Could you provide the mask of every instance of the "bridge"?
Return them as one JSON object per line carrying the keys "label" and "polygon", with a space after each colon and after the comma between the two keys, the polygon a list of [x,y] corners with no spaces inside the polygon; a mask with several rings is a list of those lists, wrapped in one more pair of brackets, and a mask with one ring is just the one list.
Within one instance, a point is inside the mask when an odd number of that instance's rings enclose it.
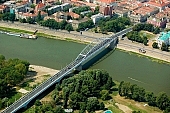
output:
{"label": "bridge", "polygon": [[27,106],[30,101],[31,101],[46,90],[50,87],[58,82],[64,77],[71,73],[75,70],[79,70],[80,71],[82,69],[82,65],[98,53],[103,49],[107,47],[111,49],[113,49],[115,48],[117,44],[118,36],[120,36],[125,34],[128,32],[132,31],[132,27],[128,28],[119,32],[108,38],[103,38],[95,39],[95,41],[90,43],[91,44],[87,45],[77,57],[76,59],[69,64],[63,68],[57,73],[45,81],[40,84],[40,85],[35,88],[30,92],[23,96],[15,102],[1,112],[2,113],[14,113],[20,109]]}

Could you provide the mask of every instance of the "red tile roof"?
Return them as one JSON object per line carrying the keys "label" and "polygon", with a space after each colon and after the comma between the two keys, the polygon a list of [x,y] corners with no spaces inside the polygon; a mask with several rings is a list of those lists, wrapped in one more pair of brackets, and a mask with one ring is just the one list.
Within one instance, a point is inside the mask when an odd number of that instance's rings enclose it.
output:
{"label": "red tile roof", "polygon": [[74,18],[79,18],[81,16],[77,14],[72,12],[69,12],[69,15]]}
{"label": "red tile roof", "polygon": [[164,0],[150,0],[147,4],[159,7],[167,6],[169,3],[170,5],[170,1]]}
{"label": "red tile roof", "polygon": [[107,4],[115,2],[117,0],[99,0],[103,3],[109,3]]}
{"label": "red tile roof", "polygon": [[[29,17],[35,17],[39,14],[37,13],[39,12],[31,13],[26,12],[28,13],[23,13],[24,16]],[[41,11],[41,15],[46,15],[47,13],[43,11]]]}
{"label": "red tile roof", "polygon": [[7,7],[4,5],[0,5],[0,9],[3,10]]}
{"label": "red tile roof", "polygon": [[135,14],[139,14],[144,15],[148,14],[154,11],[155,9],[155,7],[145,6],[142,7],[135,10],[134,11]]}
{"label": "red tile roof", "polygon": [[37,11],[42,8],[46,6],[41,2],[40,3],[39,2],[35,8]]}

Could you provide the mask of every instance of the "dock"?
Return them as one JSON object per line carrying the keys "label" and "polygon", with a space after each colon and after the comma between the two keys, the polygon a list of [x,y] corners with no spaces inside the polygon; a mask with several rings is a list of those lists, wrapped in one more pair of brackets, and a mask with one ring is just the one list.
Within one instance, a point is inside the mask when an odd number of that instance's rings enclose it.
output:
{"label": "dock", "polygon": [[10,32],[0,31],[1,34],[6,34],[12,36],[16,36],[21,38],[32,39],[37,39],[37,36],[35,34],[39,31],[37,30],[32,34],[20,33],[16,33]]}

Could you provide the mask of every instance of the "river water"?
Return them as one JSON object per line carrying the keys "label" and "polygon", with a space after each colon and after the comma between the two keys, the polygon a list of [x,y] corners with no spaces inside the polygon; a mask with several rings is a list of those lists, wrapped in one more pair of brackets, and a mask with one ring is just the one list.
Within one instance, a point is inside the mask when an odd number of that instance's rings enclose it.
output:
{"label": "river water", "polygon": [[[129,81],[145,88],[146,90],[155,92],[156,93],[163,91],[170,95],[170,65],[166,64],[160,64],[156,62],[152,62],[152,61],[148,59],[143,57],[139,57],[135,55],[120,51],[121,50],[116,50],[99,62],[90,67],[90,68],[95,69],[103,69],[109,72],[113,79],[114,80],[123,81],[121,80],[128,81]],[[86,45],[77,43],[58,40],[53,39],[41,38],[36,39],[38,40],[25,39],[13,36],[9,36],[4,34],[0,34],[0,54],[5,55],[6,59],[13,58],[18,58],[24,60],[26,60],[32,64],[44,66],[56,69],[60,69],[69,63],[77,57],[77,56],[83,49]]]}

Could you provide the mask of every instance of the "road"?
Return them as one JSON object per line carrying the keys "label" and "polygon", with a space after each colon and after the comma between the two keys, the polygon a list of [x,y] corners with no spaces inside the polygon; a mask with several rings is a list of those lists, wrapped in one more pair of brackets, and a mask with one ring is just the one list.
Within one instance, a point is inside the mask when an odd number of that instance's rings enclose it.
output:
{"label": "road", "polygon": [[[144,46],[144,45],[140,43],[134,42],[131,41],[126,38],[124,40],[120,40],[118,45],[116,46],[120,49],[124,49],[122,50],[130,51],[145,55],[151,57],[162,60],[169,62],[170,62],[170,52],[161,51],[160,49],[155,49],[151,47],[147,46]],[[139,50],[141,48],[147,51],[145,52],[147,53],[140,53]]]}

